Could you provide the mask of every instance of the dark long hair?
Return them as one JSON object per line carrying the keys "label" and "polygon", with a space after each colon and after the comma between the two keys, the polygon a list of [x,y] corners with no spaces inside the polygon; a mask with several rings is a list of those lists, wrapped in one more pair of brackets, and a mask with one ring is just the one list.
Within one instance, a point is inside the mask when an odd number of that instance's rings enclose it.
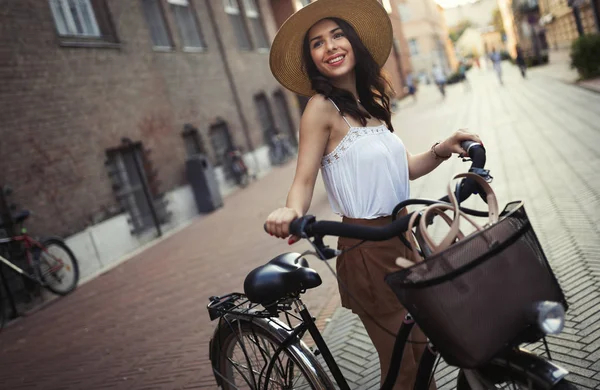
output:
{"label": "dark long hair", "polygon": [[344,20],[332,17],[328,19],[337,23],[352,46],[356,63],[355,71],[357,90],[361,104],[368,112],[360,109],[352,93],[344,89],[335,87],[330,80],[319,72],[311,56],[308,32],[305,37],[303,45],[303,56],[304,66],[310,79],[313,90],[334,101],[339,108],[342,114],[351,116],[360,122],[365,127],[368,119],[372,116],[385,122],[390,131],[394,132],[391,120],[390,99],[389,95],[392,89],[390,83],[384,76],[381,69],[352,26]]}

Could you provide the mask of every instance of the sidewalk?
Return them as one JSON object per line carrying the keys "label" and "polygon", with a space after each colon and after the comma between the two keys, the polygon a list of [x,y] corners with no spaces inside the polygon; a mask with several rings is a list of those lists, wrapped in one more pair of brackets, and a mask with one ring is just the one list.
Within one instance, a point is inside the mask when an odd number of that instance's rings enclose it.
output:
{"label": "sidewalk", "polygon": [[[465,94],[461,85],[450,86],[446,100],[442,103],[434,88],[422,88],[417,105],[405,99],[393,124],[411,152],[427,149],[432,140],[443,139],[443,134],[462,127],[478,133],[485,142],[488,152],[487,166],[495,178],[493,186],[501,204],[518,199],[523,200],[538,236],[566,294],[570,306],[565,332],[549,339],[552,355],[556,362],[571,371],[569,379],[583,389],[600,389],[600,175],[597,171],[600,159],[600,96],[548,77],[540,71],[532,70],[527,80],[522,80],[516,68],[506,64],[504,68],[505,85],[500,87],[493,73],[485,70],[468,72],[473,91]],[[352,389],[378,389],[379,366],[376,353],[357,317],[345,309],[339,308],[324,333]],[[426,177],[411,183],[411,197],[429,198],[443,196],[448,177],[465,170],[468,166],[453,158]],[[438,389],[454,389],[457,371],[442,362],[435,373]],[[544,352],[539,344],[529,347],[539,353]],[[482,204],[469,200],[471,207],[480,208]]]}
{"label": "sidewalk", "polygon": [[565,83],[574,84],[591,91],[600,93],[600,78],[582,81],[577,81],[579,76],[576,70],[570,67],[570,56],[568,50],[557,50],[550,52],[549,64],[528,69],[528,73],[533,74],[539,74],[565,82]]}
{"label": "sidewalk", "polygon": [[[303,242],[290,247],[282,240],[276,240],[263,233],[262,224],[271,209],[283,205],[295,170],[292,162],[225,199],[225,207],[194,222],[190,226],[165,239],[116,268],[82,286],[76,292],[15,323],[0,333],[0,387],[13,390],[180,389],[216,388],[208,357],[208,343],[216,323],[210,322],[205,308],[209,296],[242,290],[246,273],[284,251],[303,252],[311,247]],[[450,86],[443,102],[434,87],[421,87],[416,105],[411,99],[404,100],[393,124],[410,152],[427,151],[433,142],[447,136],[453,130],[467,127],[484,138],[495,189],[501,204],[517,199],[524,200],[535,229],[571,303],[565,333],[550,339],[554,359],[572,372],[570,379],[585,389],[600,389],[600,171],[600,95],[533,73],[523,81],[515,67],[505,67],[505,85],[500,87],[492,72],[468,72],[473,91],[466,93],[460,85]],[[309,256],[310,265],[320,273],[324,285],[305,294],[303,299],[325,330],[324,335],[354,389],[376,389],[379,363],[358,318],[339,306],[336,282],[325,264]],[[411,183],[411,197],[441,197],[452,174],[464,171],[467,165],[454,158],[426,177]],[[337,219],[331,212],[320,178],[309,211],[321,219]],[[455,371],[441,364],[436,375],[440,389],[453,388]],[[332,246],[336,239],[327,238]]]}

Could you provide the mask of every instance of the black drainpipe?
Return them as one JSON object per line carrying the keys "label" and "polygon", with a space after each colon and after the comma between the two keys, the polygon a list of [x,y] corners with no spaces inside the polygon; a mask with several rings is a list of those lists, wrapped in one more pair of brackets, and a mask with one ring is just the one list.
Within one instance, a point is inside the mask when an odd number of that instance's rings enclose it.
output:
{"label": "black drainpipe", "polygon": [[[254,148],[249,132],[249,126],[243,111],[239,95],[228,61],[226,52],[218,26],[217,20],[210,0],[206,0],[206,4],[208,12],[215,35],[219,51],[221,55],[226,76],[234,99],[235,104],[239,114],[243,130],[249,150],[254,153]],[[255,154],[253,153],[256,169],[258,171],[259,164]]]}

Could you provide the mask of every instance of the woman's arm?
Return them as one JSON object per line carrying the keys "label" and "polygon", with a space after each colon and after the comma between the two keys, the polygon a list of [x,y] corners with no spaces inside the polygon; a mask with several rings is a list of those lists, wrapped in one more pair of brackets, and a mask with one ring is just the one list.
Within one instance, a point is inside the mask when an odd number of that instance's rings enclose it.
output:
{"label": "woman's arm", "polygon": [[266,220],[267,231],[271,234],[281,238],[289,237],[289,225],[291,221],[305,214],[309,210],[322,157],[328,142],[331,124],[329,120],[334,109],[333,105],[323,96],[317,95],[309,101],[301,118],[298,157],[295,176],[287,198],[286,206],[273,211]]}
{"label": "woman's arm", "polygon": [[443,142],[433,146],[432,149],[417,155],[411,155],[407,150],[407,157],[410,180],[415,180],[429,173],[439,166],[444,161],[451,157],[453,153],[461,154],[466,153],[459,144],[466,140],[470,140],[481,143],[480,138],[476,135],[463,130],[459,130]]}

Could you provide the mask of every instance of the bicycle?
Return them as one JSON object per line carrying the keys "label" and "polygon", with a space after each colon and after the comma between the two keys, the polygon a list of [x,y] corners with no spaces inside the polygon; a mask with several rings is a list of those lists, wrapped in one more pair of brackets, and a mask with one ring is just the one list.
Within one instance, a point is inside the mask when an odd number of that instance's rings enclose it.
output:
{"label": "bicycle", "polygon": [[[12,222],[20,227],[20,234],[0,239],[0,265],[18,274],[26,280],[34,284],[47,289],[54,294],[62,296],[69,294],[76,288],[79,280],[79,267],[75,255],[63,240],[57,237],[49,237],[37,240],[30,236],[26,228],[22,226],[31,214],[29,210],[22,210],[12,215]],[[6,310],[4,306],[4,299],[0,296],[0,330],[4,326]],[[26,259],[28,265],[24,269],[15,264],[11,259]],[[0,219],[0,230],[8,228],[10,223]],[[11,190],[4,189],[6,196]],[[9,286],[4,286],[6,290]]]}
{"label": "bicycle", "polygon": [[[210,297],[207,308],[211,320],[220,320],[209,345],[211,362],[217,385],[226,390],[244,388],[259,390],[264,388],[299,389],[335,389],[335,385],[315,356],[321,354],[339,389],[348,390],[349,386],[317,327],[313,318],[300,298],[303,293],[320,285],[321,279],[317,272],[309,268],[307,260],[298,253],[286,253],[251,271],[244,281],[244,293],[233,293],[218,297]],[[528,326],[500,351],[477,367],[461,367],[457,380],[458,390],[496,388],[500,385],[514,385],[518,388],[565,390],[577,389],[566,378],[568,371],[546,359],[520,348],[521,344],[543,340],[549,357],[550,353],[545,335],[560,333],[564,324],[566,302],[540,302],[526,311]],[[323,239],[325,235],[348,237],[362,240],[381,241],[401,236],[408,230],[412,212],[383,227],[365,227],[330,221],[316,221],[315,217],[308,215],[297,219],[290,224],[290,233],[308,240],[315,250],[314,254],[324,261],[336,257],[340,252],[324,245]],[[392,389],[399,371],[403,352],[415,320],[409,312],[398,331],[389,370],[381,389]],[[414,390],[427,390],[433,378],[439,356],[431,337],[420,323],[429,340],[418,369]],[[468,141],[463,147],[473,163],[469,171],[490,180],[489,170],[484,170],[485,152],[482,146]],[[465,179],[456,186],[456,193],[461,202],[476,192],[485,197],[473,179]],[[407,205],[421,204],[430,205],[450,202],[448,196],[437,201],[421,199],[410,199],[396,206],[393,217]],[[307,331],[312,337],[317,347],[313,352],[301,341]],[[485,218],[489,213],[460,207],[460,212]],[[501,215],[509,214],[508,207]]]}
{"label": "bicycle", "polygon": [[269,157],[271,164],[276,165],[281,165],[285,163],[295,155],[294,149],[286,136],[285,136],[278,131],[274,131],[270,137],[269,148]]}
{"label": "bicycle", "polygon": [[236,182],[236,184],[243,188],[249,184],[250,180],[256,178],[252,175],[250,175],[247,165],[245,164],[241,150],[237,148],[233,148],[228,151],[225,156],[228,169],[232,174]]}

